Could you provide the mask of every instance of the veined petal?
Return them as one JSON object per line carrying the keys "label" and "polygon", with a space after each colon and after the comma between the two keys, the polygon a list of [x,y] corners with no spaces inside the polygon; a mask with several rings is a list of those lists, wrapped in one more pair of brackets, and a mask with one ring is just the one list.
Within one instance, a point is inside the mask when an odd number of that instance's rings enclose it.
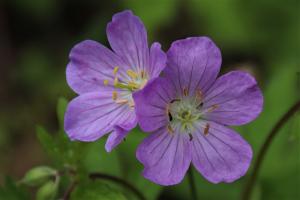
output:
{"label": "veined petal", "polygon": [[240,125],[245,124],[255,119],[259,115],[262,110],[263,104],[263,97],[261,92],[254,78],[250,75],[244,72],[238,71],[232,71],[218,78],[211,88],[206,92],[204,99],[204,109],[208,108],[214,105],[218,106],[211,112],[206,113],[204,117],[209,120],[211,120],[222,124],[229,125]]}
{"label": "veined petal", "polygon": [[151,78],[154,78],[159,76],[162,71],[165,67],[166,66],[166,62],[167,58],[163,50],[162,52],[161,46],[158,42],[154,42],[156,43],[153,43],[150,49],[150,61],[149,68],[148,70]]}
{"label": "veined petal", "polygon": [[207,37],[193,37],[173,42],[167,53],[167,66],[164,70],[164,74],[176,85],[177,90],[183,94],[183,90],[185,90],[192,94],[195,92],[195,89],[199,89],[203,91],[210,87],[215,80],[219,72],[221,64],[221,54],[219,48]]}
{"label": "veined petal", "polygon": [[148,83],[144,89],[134,93],[133,96],[135,103],[135,108],[138,119],[139,124],[144,131],[150,132],[158,129],[162,127],[167,125],[168,121],[168,117],[167,108],[169,102],[176,97],[175,95],[175,91],[173,87],[169,81],[164,78],[159,77]]}
{"label": "veined petal", "polygon": [[86,93],[79,96],[72,100],[68,105],[67,110],[65,114],[65,119],[64,126],[65,130],[70,138],[74,140],[87,141],[92,141],[96,140],[107,133],[113,130],[113,126],[120,124],[133,123],[127,120],[130,119],[134,119],[135,114],[133,109],[126,104],[119,104],[115,103],[112,99],[112,91],[101,91],[103,92]]}
{"label": "veined petal", "polygon": [[69,85],[76,93],[80,94],[84,93],[100,91],[104,84],[104,80],[108,80],[112,85],[114,79],[113,72],[114,68],[118,66],[120,69],[120,73],[125,73],[126,69],[126,66],[122,60],[110,50],[105,47],[99,43],[91,40],[86,40],[74,46],[70,54],[70,61],[67,67],[66,73],[67,81]]}
{"label": "veined petal", "polygon": [[110,135],[109,135],[105,145],[105,148],[107,152],[111,152],[113,148],[114,148],[123,141],[126,136],[127,136],[131,129],[133,129],[137,124],[136,116],[134,115],[130,115],[130,118],[126,120],[129,122],[125,124],[116,125]]}
{"label": "veined petal", "polygon": [[145,28],[141,20],[130,11],[124,11],[114,15],[111,22],[107,26],[107,36],[110,44],[115,53],[120,56],[129,66],[137,71],[137,69],[144,69],[149,63],[149,52],[147,40],[147,33]]}
{"label": "veined petal", "polygon": [[181,182],[185,174],[189,167],[191,160],[191,152],[190,148],[188,135],[175,132],[174,134],[170,134],[166,129],[161,129],[153,133],[140,144],[137,150],[137,155],[138,160],[144,164],[144,169],[143,173],[144,177],[158,184],[163,185],[173,185]]}
{"label": "veined petal", "polygon": [[246,173],[249,167],[252,157],[252,150],[249,144],[240,136],[234,131],[216,123],[212,122],[206,122],[210,124],[210,127],[207,134],[204,134],[205,122],[199,123],[199,124],[197,131],[193,134],[192,147],[192,162],[195,167],[205,178],[211,182],[215,183],[224,182],[232,182],[238,179]]}

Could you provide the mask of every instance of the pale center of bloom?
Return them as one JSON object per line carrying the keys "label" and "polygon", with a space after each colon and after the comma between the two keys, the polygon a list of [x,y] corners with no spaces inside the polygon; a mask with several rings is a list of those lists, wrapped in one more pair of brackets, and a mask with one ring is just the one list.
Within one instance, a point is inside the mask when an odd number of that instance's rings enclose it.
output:
{"label": "pale center of bloom", "polygon": [[140,69],[136,69],[139,71],[134,71],[130,69],[128,69],[125,74],[125,72],[121,73],[119,71],[119,67],[115,67],[113,70],[114,81],[111,84],[108,79],[107,81],[106,79],[103,81],[104,85],[109,85],[109,84],[113,85],[114,88],[118,89],[122,89],[122,92],[120,93],[116,90],[112,92],[112,98],[116,103],[121,104],[127,104],[131,107],[134,107],[134,102],[132,97],[132,93],[135,91],[142,89],[146,84],[148,80],[148,75],[145,70]]}
{"label": "pale center of bloom", "polygon": [[[183,96],[177,99],[172,100],[168,105],[167,109],[167,113],[169,117],[169,123],[167,128],[170,133],[174,133],[174,129],[179,128],[180,132],[188,134],[192,137],[191,135],[195,130],[195,125],[202,120],[204,120],[203,116],[207,113],[211,112],[216,109],[219,105],[214,105],[207,108],[206,109],[203,103],[203,96],[200,90],[196,91],[195,95],[189,96],[188,92],[185,89],[183,92]],[[208,133],[209,125],[207,123],[204,132],[205,136]]]}

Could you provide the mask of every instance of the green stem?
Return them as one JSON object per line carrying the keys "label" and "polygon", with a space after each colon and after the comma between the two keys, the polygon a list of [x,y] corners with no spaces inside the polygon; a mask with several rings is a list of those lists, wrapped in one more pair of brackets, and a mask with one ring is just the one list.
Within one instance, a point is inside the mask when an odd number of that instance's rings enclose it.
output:
{"label": "green stem", "polygon": [[190,189],[192,197],[193,200],[197,200],[197,194],[196,189],[195,182],[193,174],[192,167],[190,167],[188,171],[189,185],[190,183]]}
{"label": "green stem", "polygon": [[258,174],[263,162],[265,156],[273,140],[279,131],[288,120],[299,110],[300,110],[300,98],[281,118],[275,125],[268,135],[259,152],[257,158],[256,162],[254,164],[253,170],[242,194],[241,200],[248,200],[250,199]]}

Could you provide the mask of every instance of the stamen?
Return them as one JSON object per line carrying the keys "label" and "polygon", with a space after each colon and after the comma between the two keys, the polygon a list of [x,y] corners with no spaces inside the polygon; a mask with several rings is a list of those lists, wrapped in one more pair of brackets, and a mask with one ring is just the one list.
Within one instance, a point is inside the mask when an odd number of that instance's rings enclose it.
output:
{"label": "stamen", "polygon": [[129,83],[128,81],[128,86],[132,88],[137,89],[139,88],[139,85],[135,83],[130,81]]}
{"label": "stamen", "polygon": [[138,74],[132,70],[131,71],[130,69],[126,71],[128,75],[129,76],[133,79],[136,79],[138,76]]}
{"label": "stamen", "polygon": [[196,90],[196,100],[198,101],[202,101],[203,97],[203,94],[201,90]]}
{"label": "stamen", "polygon": [[117,77],[115,77],[114,80],[114,86],[117,86],[119,82]]}
{"label": "stamen", "polygon": [[209,108],[208,108],[207,112],[211,112],[215,110],[220,106],[216,104],[214,105]]}
{"label": "stamen", "polygon": [[210,126],[209,123],[207,123],[204,129],[204,135],[207,136],[208,135]]}
{"label": "stamen", "polygon": [[173,118],[170,112],[168,112],[169,121],[172,121],[173,119]]}
{"label": "stamen", "polygon": [[119,67],[117,66],[115,67],[114,67],[113,71],[113,75],[116,75],[117,71],[118,73]]}
{"label": "stamen", "polygon": [[180,101],[180,99],[174,99],[170,101],[170,103],[174,103],[176,101]]}
{"label": "stamen", "polygon": [[115,101],[117,104],[124,104],[128,103],[128,100],[126,99],[119,99]]}
{"label": "stamen", "polygon": [[172,134],[173,132],[174,134],[174,131],[170,124],[167,126],[167,128],[168,132]]}
{"label": "stamen", "polygon": [[134,105],[134,101],[129,101],[129,103],[128,103],[131,108],[134,108],[135,104]]}
{"label": "stamen", "polygon": [[112,94],[112,99],[115,100],[117,99],[118,95],[116,91],[113,91]]}
{"label": "stamen", "polygon": [[188,92],[189,93],[187,88],[184,88],[183,91],[184,96],[188,96]]}
{"label": "stamen", "polygon": [[106,87],[109,83],[110,82],[106,79],[105,80],[104,78],[103,83]]}
{"label": "stamen", "polygon": [[141,72],[141,78],[143,79],[145,76],[145,71],[143,69]]}

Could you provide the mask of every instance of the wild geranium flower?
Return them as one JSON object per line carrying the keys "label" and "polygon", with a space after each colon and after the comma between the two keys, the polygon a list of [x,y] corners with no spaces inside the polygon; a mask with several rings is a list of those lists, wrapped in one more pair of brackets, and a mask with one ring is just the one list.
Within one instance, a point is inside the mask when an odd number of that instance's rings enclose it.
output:
{"label": "wild geranium flower", "polygon": [[70,57],[70,61],[67,67],[66,75],[68,84],[79,96],[74,99],[69,103],[65,116],[65,131],[72,140],[89,141],[93,141],[108,133],[111,133],[108,138],[105,147],[107,151],[111,151],[128,133],[137,123],[132,95],[136,91],[142,89],[150,79],[158,76],[165,65],[166,61],[166,56],[159,43],[153,43],[150,49],[148,47],[146,30],[141,20],[130,11],[124,11],[114,15],[111,22],[107,26],[107,34],[110,45],[113,51],[94,41],[90,40],[86,40],[78,44],[71,50]]}
{"label": "wild geranium flower", "polygon": [[164,77],[160,77],[151,82],[141,91],[134,94],[136,105],[136,110],[140,125],[143,130],[152,133],[140,145],[137,150],[137,158],[144,166],[143,175],[148,179],[158,184],[165,185],[171,185],[179,183],[183,178],[191,163],[208,180],[213,183],[226,182],[232,182],[245,174],[249,166],[252,156],[252,151],[249,144],[233,130],[227,127],[231,125],[241,125],[249,122],[258,116],[262,109],[263,99],[262,94],[254,78],[245,72],[236,71],[230,72],[217,78],[221,63],[221,53],[217,46],[207,37],[195,37],[177,41],[173,43],[167,53],[167,66],[163,71]]}

